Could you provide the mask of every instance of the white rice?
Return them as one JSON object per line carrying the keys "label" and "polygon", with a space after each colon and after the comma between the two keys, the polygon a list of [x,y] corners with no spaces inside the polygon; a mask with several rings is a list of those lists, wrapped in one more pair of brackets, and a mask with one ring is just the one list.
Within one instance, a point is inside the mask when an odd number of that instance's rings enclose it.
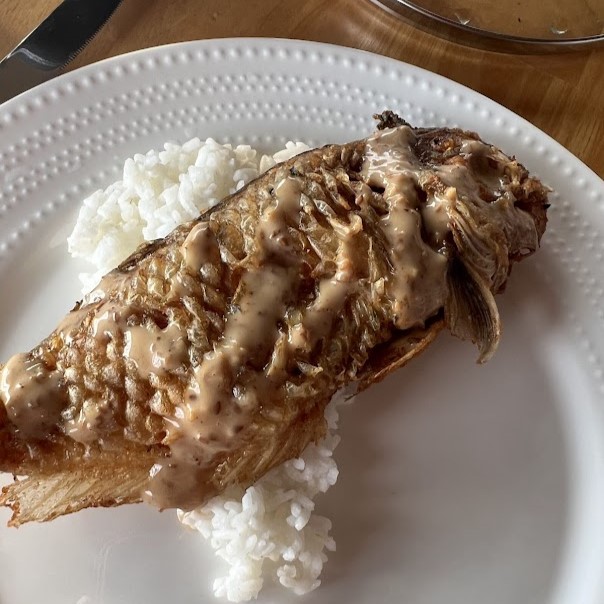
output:
{"label": "white rice", "polygon": [[[298,594],[304,594],[318,587],[323,566],[327,559],[326,551],[335,551],[335,541],[330,537],[331,521],[314,513],[314,498],[337,482],[338,470],[332,455],[338,443],[336,402],[332,402],[326,411],[329,433],[319,444],[308,446],[299,459],[291,460],[274,469],[246,490],[234,487],[195,511],[177,514],[182,523],[199,531],[214,550],[231,567],[226,576],[216,578],[213,585],[215,595],[237,603],[256,598],[265,580],[280,584]],[[248,146],[222,145],[211,139],[205,141],[195,138],[181,146],[167,142],[163,151],[152,151],[126,160],[121,180],[85,199],[74,229],[68,240],[68,249],[72,256],[87,259],[92,265],[91,271],[80,275],[84,292],[91,290],[104,274],[121,262],[143,242],[163,237],[180,224],[192,219],[272,166],[308,149],[303,143],[287,143],[286,148],[272,156],[262,155]]]}

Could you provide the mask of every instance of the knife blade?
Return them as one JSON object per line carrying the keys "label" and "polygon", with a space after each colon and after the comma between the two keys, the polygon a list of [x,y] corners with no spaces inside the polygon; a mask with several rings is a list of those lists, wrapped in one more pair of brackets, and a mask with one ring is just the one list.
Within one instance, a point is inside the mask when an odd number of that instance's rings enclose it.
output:
{"label": "knife blade", "polygon": [[123,0],[64,0],[59,6],[13,50],[0,62],[0,103],[5,101],[23,92],[60,74],[65,67],[88,43],[111,17]]}

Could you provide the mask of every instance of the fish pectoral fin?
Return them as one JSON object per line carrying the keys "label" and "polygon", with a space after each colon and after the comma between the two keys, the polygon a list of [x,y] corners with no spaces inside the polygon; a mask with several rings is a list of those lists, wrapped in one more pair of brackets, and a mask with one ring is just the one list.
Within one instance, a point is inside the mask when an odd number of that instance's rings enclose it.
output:
{"label": "fish pectoral fin", "polygon": [[13,513],[8,526],[16,526],[33,521],[42,522],[52,520],[59,516],[77,511],[89,507],[110,507],[123,504],[140,502],[142,490],[148,478],[149,464],[138,466],[123,466],[108,464],[97,465],[84,464],[48,474],[33,473],[26,478],[19,479],[2,489],[0,504],[11,508]]}
{"label": "fish pectoral fin", "polygon": [[489,287],[482,278],[464,264],[458,257],[451,261],[447,275],[449,294],[445,307],[445,322],[452,334],[464,340],[470,340],[478,346],[479,352],[478,363],[483,363],[489,360],[495,352],[499,343],[501,332],[501,326],[499,312],[493,295]]}
{"label": "fish pectoral fin", "polygon": [[373,349],[367,362],[362,369],[358,377],[358,392],[364,390],[373,384],[379,382],[392,372],[408,363],[413,358],[422,352],[433,341],[444,326],[443,318],[437,318],[424,327],[401,331],[399,336],[390,341],[386,344],[380,345]]}

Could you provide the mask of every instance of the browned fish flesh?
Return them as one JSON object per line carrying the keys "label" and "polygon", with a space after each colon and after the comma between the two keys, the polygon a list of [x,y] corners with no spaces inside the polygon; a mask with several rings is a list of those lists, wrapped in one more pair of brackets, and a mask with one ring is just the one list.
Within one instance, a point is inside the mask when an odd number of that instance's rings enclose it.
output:
{"label": "browned fish flesh", "polygon": [[493,295],[504,288],[513,263],[536,250],[546,225],[547,189],[519,163],[471,133],[456,129],[414,129],[390,111],[380,114],[378,132],[367,139],[309,151],[275,167],[192,222],[176,228],[167,238],[143,245],[84,298],[46,339],[28,353],[15,355],[0,368],[0,469],[20,477],[3,490],[1,503],[13,509],[12,525],[47,520],[91,506],[110,506],[146,500],[161,508],[193,509],[235,482],[247,487],[274,466],[297,455],[325,433],[324,409],[334,394],[346,386],[367,387],[421,352],[443,327],[478,344],[480,362],[494,353],[500,336],[500,321]]}

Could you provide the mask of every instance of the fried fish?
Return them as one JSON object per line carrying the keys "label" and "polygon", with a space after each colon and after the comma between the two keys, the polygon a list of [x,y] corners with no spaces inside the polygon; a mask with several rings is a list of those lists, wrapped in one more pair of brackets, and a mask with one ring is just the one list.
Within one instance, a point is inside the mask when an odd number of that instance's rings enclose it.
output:
{"label": "fried fish", "polygon": [[192,222],[179,226],[168,237],[144,245],[112,272],[66,316],[54,331],[30,352],[13,356],[0,369],[0,469],[20,477],[4,489],[0,503],[13,508],[12,525],[47,520],[88,507],[147,501],[161,508],[193,509],[234,483],[246,486],[324,435],[324,408],[336,392],[351,384],[362,390],[424,350],[443,327],[477,344],[481,363],[493,355],[500,337],[500,320],[493,295],[503,290],[513,263],[537,250],[546,225],[547,189],[520,164],[472,133],[450,128],[414,129],[390,111],[378,116],[378,132],[364,140],[312,150],[275,167]]}

